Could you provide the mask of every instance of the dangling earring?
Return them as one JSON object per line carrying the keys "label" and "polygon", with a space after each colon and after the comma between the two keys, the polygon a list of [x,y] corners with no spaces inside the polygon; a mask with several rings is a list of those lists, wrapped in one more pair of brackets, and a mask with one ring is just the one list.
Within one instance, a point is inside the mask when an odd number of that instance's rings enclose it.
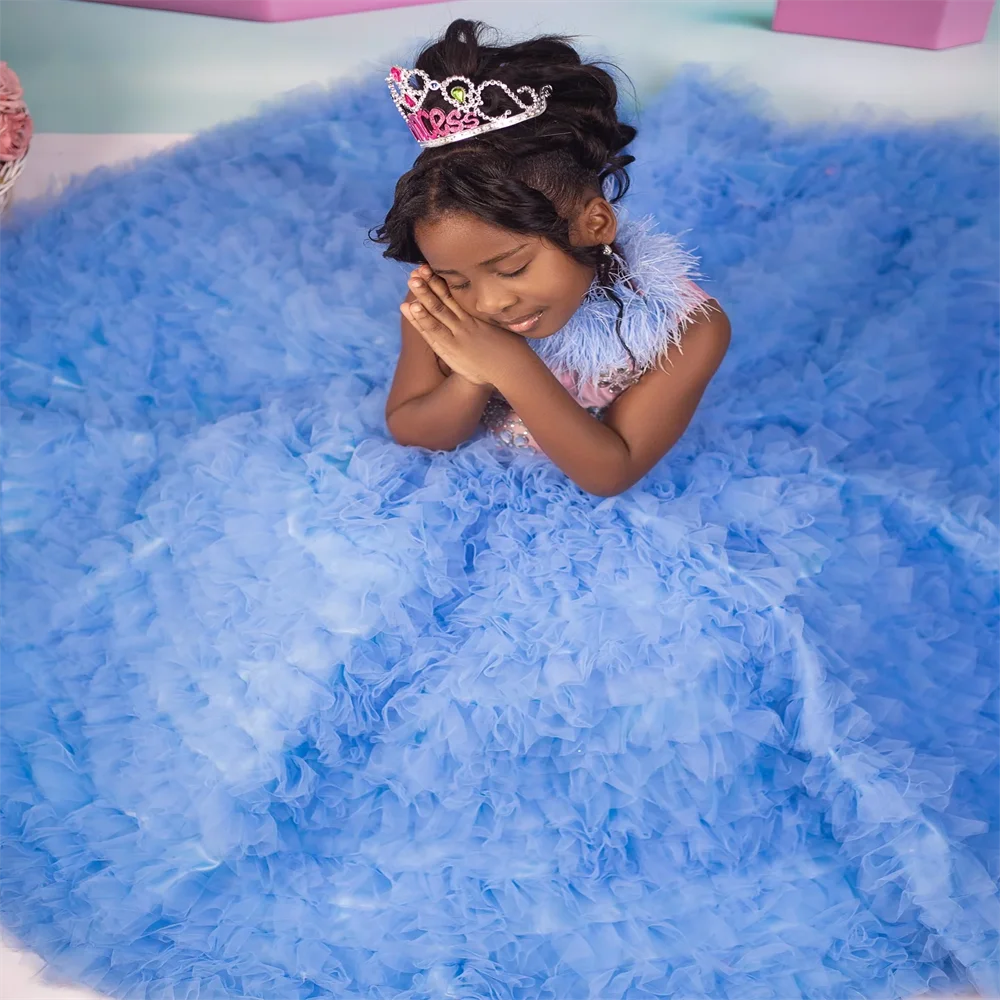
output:
{"label": "dangling earring", "polygon": [[610,244],[601,244],[599,257],[597,263],[597,272],[600,285],[607,287],[613,284],[613,277],[612,272],[614,264],[614,251]]}
{"label": "dangling earring", "polygon": [[630,361],[633,371],[638,369],[638,365],[635,356],[623,337],[622,328],[624,317],[624,303],[621,297],[615,290],[615,275],[613,271],[615,264],[615,254],[611,245],[605,243],[601,245],[601,250],[597,264],[598,279],[605,296],[615,304],[617,311],[615,323],[615,335]]}

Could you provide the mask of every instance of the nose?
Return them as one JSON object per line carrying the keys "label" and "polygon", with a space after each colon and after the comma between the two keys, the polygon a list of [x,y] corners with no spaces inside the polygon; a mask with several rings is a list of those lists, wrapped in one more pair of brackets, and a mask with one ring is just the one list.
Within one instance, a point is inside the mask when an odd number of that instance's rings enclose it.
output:
{"label": "nose", "polygon": [[513,289],[504,285],[500,279],[490,278],[480,282],[476,290],[476,309],[481,315],[495,317],[499,317],[502,313],[516,304],[518,300],[517,296]]}

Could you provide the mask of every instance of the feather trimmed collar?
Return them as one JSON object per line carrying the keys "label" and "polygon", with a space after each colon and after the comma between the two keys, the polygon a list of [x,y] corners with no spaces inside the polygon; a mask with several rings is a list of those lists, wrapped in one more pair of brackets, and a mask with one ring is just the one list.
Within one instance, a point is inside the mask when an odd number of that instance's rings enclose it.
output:
{"label": "feather trimmed collar", "polygon": [[[634,222],[621,220],[617,242],[622,251],[623,273],[613,288],[624,304],[621,334],[640,372],[657,364],[671,345],[679,346],[684,329],[694,313],[704,306],[707,296],[693,283],[698,274],[697,261],[673,236],[655,232],[655,222],[651,217]],[[572,372],[582,383],[593,383],[603,376],[631,367],[631,360],[615,333],[618,308],[595,281],[578,310],[561,330],[547,338],[528,340],[529,344],[548,367],[555,372]]]}

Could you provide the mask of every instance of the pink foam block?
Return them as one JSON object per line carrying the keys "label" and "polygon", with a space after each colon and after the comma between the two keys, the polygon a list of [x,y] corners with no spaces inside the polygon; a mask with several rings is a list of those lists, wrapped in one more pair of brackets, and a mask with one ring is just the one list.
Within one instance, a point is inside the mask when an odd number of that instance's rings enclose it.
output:
{"label": "pink foam block", "polygon": [[778,0],[772,26],[775,31],[848,39],[930,49],[941,49],[980,42],[985,34],[995,0]]}
{"label": "pink foam block", "polygon": [[341,14],[438,2],[438,0],[89,0],[96,2],[256,21],[275,22],[298,20]]}

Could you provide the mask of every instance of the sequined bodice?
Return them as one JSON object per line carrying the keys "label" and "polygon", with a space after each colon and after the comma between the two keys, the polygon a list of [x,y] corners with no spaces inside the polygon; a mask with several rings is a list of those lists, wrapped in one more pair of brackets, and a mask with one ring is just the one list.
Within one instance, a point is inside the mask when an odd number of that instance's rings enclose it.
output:
{"label": "sequined bodice", "polygon": [[[582,383],[571,373],[555,373],[557,377],[578,403],[598,418],[616,397],[639,381],[644,372],[628,367],[612,373],[594,383]],[[531,433],[502,395],[496,393],[489,400],[482,416],[482,422],[485,428],[495,434],[502,443],[512,447],[537,448]]]}

